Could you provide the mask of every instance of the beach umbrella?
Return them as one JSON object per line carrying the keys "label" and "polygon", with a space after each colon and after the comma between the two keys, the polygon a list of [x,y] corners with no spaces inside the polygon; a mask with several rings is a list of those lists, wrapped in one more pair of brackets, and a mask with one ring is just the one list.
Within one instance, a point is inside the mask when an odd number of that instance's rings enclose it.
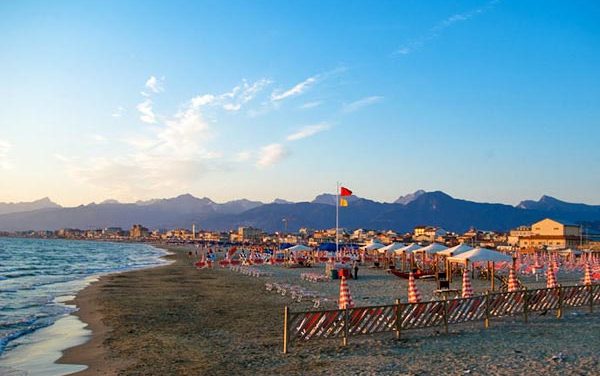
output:
{"label": "beach umbrella", "polygon": [[355,306],[354,305],[345,276],[341,276],[340,288],[340,292],[338,308],[341,309],[353,308]]}
{"label": "beach umbrella", "polygon": [[514,292],[519,290],[519,285],[518,280],[516,276],[515,270],[512,266],[509,271],[508,282],[508,292]]}
{"label": "beach umbrella", "polygon": [[592,272],[590,263],[589,262],[585,264],[584,271],[584,279],[583,281],[584,285],[589,286],[593,285],[592,284]]}
{"label": "beach umbrella", "polygon": [[473,249],[474,248],[464,243],[459,244],[459,245],[437,252],[437,255],[449,257],[458,255],[462,253],[464,253]]}
{"label": "beach umbrella", "polygon": [[416,285],[414,275],[412,271],[409,273],[408,292],[408,302],[411,303],[420,303],[421,301],[421,296],[419,291]]}
{"label": "beach umbrella", "polygon": [[547,269],[547,288],[554,288],[558,287],[555,274],[553,269],[552,266],[549,265]]}
{"label": "beach umbrella", "polygon": [[470,280],[469,273],[466,267],[465,267],[463,272],[462,287],[462,298],[471,298],[473,295],[473,291]]}

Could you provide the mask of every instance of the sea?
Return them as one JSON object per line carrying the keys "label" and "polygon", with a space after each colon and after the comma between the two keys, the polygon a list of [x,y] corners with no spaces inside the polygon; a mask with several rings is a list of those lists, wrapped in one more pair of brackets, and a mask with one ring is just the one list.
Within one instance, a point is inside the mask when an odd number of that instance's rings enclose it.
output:
{"label": "sea", "polygon": [[79,291],[102,275],[117,272],[157,266],[168,262],[162,258],[167,252],[147,244],[60,240],[8,238],[0,238],[0,375],[63,375],[85,369],[85,366],[58,365],[53,362],[61,356],[62,350],[85,342],[90,333],[82,322],[70,314],[78,308],[68,303]]}

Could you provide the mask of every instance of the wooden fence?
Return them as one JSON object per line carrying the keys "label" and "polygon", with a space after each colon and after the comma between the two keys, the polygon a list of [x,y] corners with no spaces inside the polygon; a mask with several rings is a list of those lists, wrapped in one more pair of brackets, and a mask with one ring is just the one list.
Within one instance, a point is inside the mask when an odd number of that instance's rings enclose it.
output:
{"label": "wooden fence", "polygon": [[442,326],[447,334],[449,325],[473,321],[482,321],[487,329],[491,318],[522,315],[526,323],[530,313],[556,310],[557,318],[561,318],[565,308],[587,306],[592,313],[593,307],[600,304],[600,283],[590,286],[561,286],[550,289],[521,290],[514,292],[489,293],[469,298],[430,301],[418,303],[401,303],[397,300],[396,304],[332,310],[293,312],[286,306],[284,312],[283,352],[287,354],[291,341],[305,341],[321,339],[340,339],[345,347],[350,336],[365,335],[386,332],[395,332],[397,338],[401,337],[401,332],[405,330]]}

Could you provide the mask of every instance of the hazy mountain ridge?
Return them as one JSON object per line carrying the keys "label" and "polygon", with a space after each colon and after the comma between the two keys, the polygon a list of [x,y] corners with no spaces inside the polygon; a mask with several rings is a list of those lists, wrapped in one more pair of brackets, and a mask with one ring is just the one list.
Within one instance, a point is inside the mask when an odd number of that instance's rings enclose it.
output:
{"label": "hazy mountain ridge", "polygon": [[[293,203],[280,199],[268,204],[244,199],[219,204],[208,198],[197,198],[187,193],[173,198],[123,203],[111,201],[99,204],[92,204],[69,208],[51,205],[38,210],[0,215],[0,230],[8,231],[25,230],[54,230],[62,228],[101,228],[113,226],[128,228],[133,224],[140,223],[152,229],[164,229],[180,227],[190,228],[193,223],[199,228],[213,230],[230,230],[242,225],[258,227],[270,232],[283,231],[283,218],[287,221],[288,231],[296,231],[303,226],[316,229],[335,227],[335,195],[329,194],[318,195],[312,202]],[[417,225],[425,224],[439,226],[451,231],[463,232],[472,226],[479,229],[505,231],[518,225],[527,224],[549,217],[575,222],[600,223],[600,206],[569,203],[546,196],[537,201],[524,201],[516,206],[493,203],[480,203],[454,198],[441,191],[431,192],[418,191],[413,194],[400,197],[397,203],[383,203],[354,196],[348,196],[349,206],[340,208],[340,226],[347,228],[390,229],[401,232],[410,231]]]}
{"label": "hazy mountain ridge", "polygon": [[32,211],[36,210],[56,208],[62,207],[52,201],[47,197],[44,198],[30,202],[4,203],[0,203],[0,215],[6,214]]}

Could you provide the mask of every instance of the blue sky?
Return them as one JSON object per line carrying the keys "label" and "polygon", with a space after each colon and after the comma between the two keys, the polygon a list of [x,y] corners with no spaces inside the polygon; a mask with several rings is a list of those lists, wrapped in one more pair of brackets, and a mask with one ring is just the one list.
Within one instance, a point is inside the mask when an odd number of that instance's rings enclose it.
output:
{"label": "blue sky", "polygon": [[321,192],[332,192],[338,179],[361,196],[385,202],[417,189],[442,190],[454,196],[478,201],[514,203],[548,193],[564,200],[600,204],[600,42],[600,3],[593,1],[281,1],[209,1],[181,2],[101,1],[0,1],[0,201],[25,201],[47,196],[62,204],[74,205],[111,198],[126,201],[190,193],[223,201],[242,197],[266,201],[279,197],[292,200],[309,200]]}

